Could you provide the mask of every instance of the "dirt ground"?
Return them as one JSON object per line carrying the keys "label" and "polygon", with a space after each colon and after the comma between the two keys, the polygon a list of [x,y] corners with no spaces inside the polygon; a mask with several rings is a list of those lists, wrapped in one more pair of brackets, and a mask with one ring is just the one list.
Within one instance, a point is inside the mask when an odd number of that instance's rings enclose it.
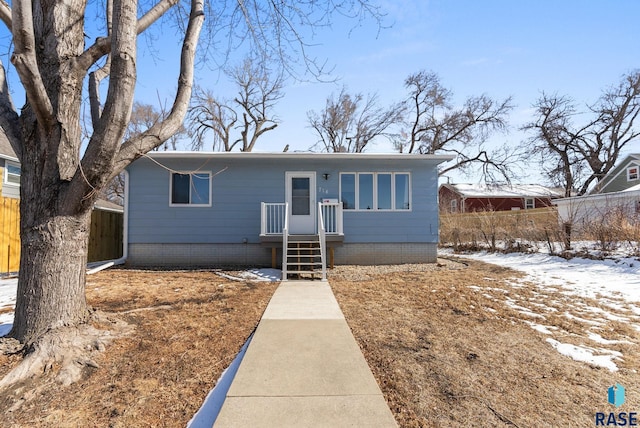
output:
{"label": "dirt ground", "polygon": [[[595,412],[640,411],[640,396],[633,388],[640,383],[638,343],[640,318],[620,304],[615,319],[604,319],[586,307],[599,307],[599,302],[568,296],[559,289],[541,289],[535,284],[514,285],[515,271],[477,262],[442,261],[439,265],[415,265],[373,268],[339,267],[330,272],[330,282],[350,326],[401,427],[484,426],[594,426]],[[235,281],[212,272],[170,272],[111,269],[89,277],[87,296],[91,306],[124,319],[136,327],[131,335],[108,346],[97,361],[97,368],[87,368],[82,381],[64,388],[51,381],[56,368],[41,380],[30,382],[0,396],[0,427],[184,427],[254,328],[278,283]],[[610,341],[607,348],[622,352],[617,373],[576,361],[557,353],[547,341],[550,336],[564,343],[584,344],[585,332],[597,326],[600,335]],[[626,403],[617,410],[607,403],[607,387],[617,382],[628,387]],[[18,356],[0,357],[0,377],[18,362]],[[545,326],[554,328],[551,336],[530,327],[543,316]],[[606,346],[591,342],[595,349]]]}

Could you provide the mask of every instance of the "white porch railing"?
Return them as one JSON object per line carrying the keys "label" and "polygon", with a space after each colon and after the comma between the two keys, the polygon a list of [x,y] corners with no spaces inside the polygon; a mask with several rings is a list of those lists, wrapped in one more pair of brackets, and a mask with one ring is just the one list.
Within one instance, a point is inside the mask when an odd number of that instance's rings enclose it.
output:
{"label": "white porch railing", "polygon": [[261,235],[281,235],[285,226],[288,208],[286,203],[269,203],[261,202]]}
{"label": "white porch railing", "polygon": [[[282,235],[286,220],[288,207],[285,203],[269,203],[261,202],[261,226],[260,235]],[[326,234],[331,235],[343,235],[343,213],[342,204],[338,203],[319,203],[318,217],[322,216]],[[318,230],[311,233],[318,233]]]}
{"label": "white porch railing", "polygon": [[319,215],[322,217],[325,228],[327,234],[332,234],[343,235],[343,209],[341,203],[319,203]]}

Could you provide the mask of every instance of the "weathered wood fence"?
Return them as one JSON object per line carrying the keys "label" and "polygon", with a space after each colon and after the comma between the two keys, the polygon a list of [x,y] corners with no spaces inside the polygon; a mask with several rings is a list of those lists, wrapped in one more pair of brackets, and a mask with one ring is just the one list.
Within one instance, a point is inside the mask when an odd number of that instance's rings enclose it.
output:
{"label": "weathered wood fence", "polygon": [[[114,211],[95,209],[92,214],[88,256],[88,262],[116,259],[122,256],[123,228],[123,213]],[[0,197],[0,274],[19,271],[20,255],[19,214],[19,199]]]}
{"label": "weathered wood fence", "polygon": [[440,213],[440,243],[447,243],[456,244],[484,242],[494,246],[496,240],[524,239],[534,241],[548,239],[548,234],[559,230],[557,211],[555,207],[548,207],[544,208],[507,211],[486,211],[469,213],[451,214]]}

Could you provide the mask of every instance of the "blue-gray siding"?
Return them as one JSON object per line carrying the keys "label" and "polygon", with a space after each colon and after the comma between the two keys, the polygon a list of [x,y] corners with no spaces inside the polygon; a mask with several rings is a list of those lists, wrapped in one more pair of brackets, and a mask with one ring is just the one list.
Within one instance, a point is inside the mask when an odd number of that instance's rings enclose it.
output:
{"label": "blue-gray siding", "polygon": [[[180,171],[192,171],[198,169],[216,174],[212,180],[212,207],[169,207],[170,172],[147,159],[140,159],[129,167],[129,244],[212,243],[242,243],[245,238],[250,243],[259,243],[261,202],[285,202],[285,171],[316,171],[317,198],[339,198],[339,172],[407,172],[411,173],[412,209],[406,212],[344,211],[344,243],[437,243],[438,231],[436,160],[394,159],[384,160],[362,158],[357,160],[270,159],[158,159],[167,168]],[[330,174],[328,181],[322,177],[325,173]]]}

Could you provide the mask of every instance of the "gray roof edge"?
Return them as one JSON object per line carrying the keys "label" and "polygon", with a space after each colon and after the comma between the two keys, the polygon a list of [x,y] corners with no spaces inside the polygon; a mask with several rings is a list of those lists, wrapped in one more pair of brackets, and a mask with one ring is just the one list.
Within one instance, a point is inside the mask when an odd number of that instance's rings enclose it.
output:
{"label": "gray roof edge", "polygon": [[153,158],[218,158],[223,159],[227,158],[236,159],[248,158],[263,159],[283,159],[287,158],[298,159],[323,159],[327,160],[334,159],[399,159],[422,160],[435,160],[441,162],[445,162],[456,158],[452,155],[435,155],[415,154],[393,153],[324,153],[302,152],[207,152],[177,151],[167,151],[163,152],[149,152],[146,156]]}

